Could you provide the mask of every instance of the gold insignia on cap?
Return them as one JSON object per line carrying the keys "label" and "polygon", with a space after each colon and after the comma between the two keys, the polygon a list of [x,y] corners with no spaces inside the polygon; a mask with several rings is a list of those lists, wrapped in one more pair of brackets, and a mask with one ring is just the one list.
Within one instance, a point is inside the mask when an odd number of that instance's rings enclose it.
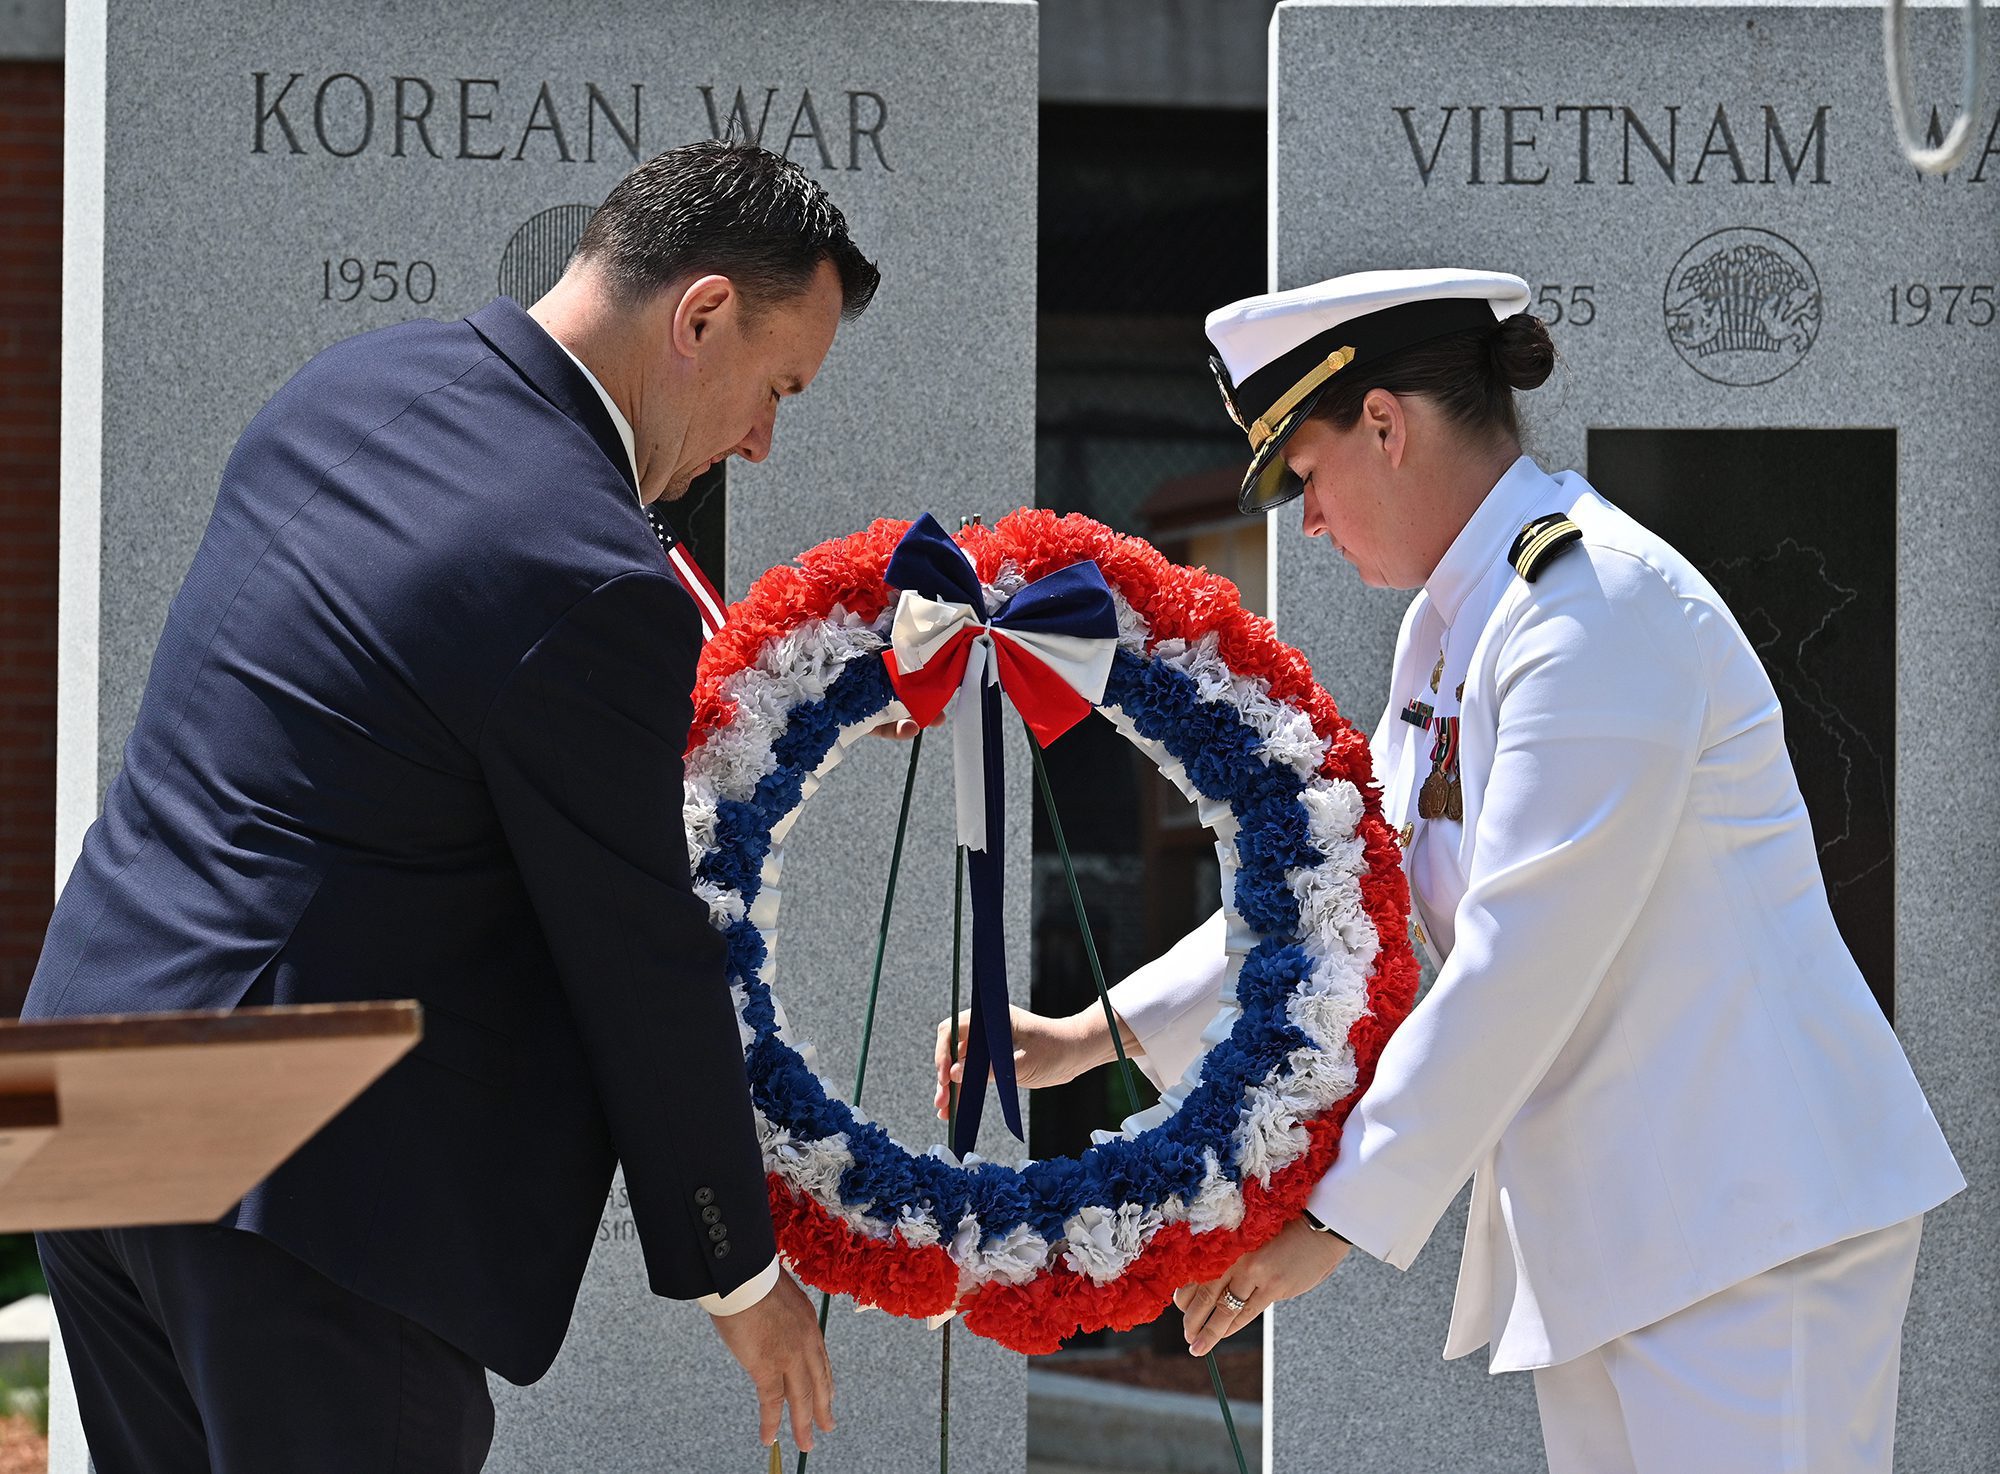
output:
{"label": "gold insignia on cap", "polygon": [[1269,440],[1293,408],[1336,373],[1353,361],[1357,350],[1349,345],[1335,350],[1305,375],[1247,428],[1252,451],[1259,450]]}
{"label": "gold insignia on cap", "polygon": [[1566,548],[1580,541],[1583,535],[1577,524],[1561,514],[1550,514],[1527,523],[1509,550],[1509,561],[1522,578],[1532,583],[1546,566]]}

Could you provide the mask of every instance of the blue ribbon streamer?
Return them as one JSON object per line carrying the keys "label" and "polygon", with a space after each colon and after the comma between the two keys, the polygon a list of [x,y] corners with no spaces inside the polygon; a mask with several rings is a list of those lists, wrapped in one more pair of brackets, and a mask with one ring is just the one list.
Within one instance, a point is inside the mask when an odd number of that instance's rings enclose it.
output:
{"label": "blue ribbon streamer", "polygon": [[[995,650],[989,678],[979,685],[985,849],[967,849],[967,872],[972,914],[971,1020],[963,1054],[964,1074],[951,1147],[963,1158],[976,1143],[990,1071],[1006,1125],[1016,1138],[1024,1141],[1009,1008],[1003,907],[1005,810],[999,671],[1004,668]],[[1096,563],[1086,559],[1033,581],[997,609],[989,612],[975,568],[935,518],[926,513],[911,525],[884,569],[887,584],[938,601],[970,606],[987,626],[1115,641],[1118,632],[1115,603]],[[1029,721],[1046,740],[1075,718],[1030,709]]]}
{"label": "blue ribbon streamer", "polygon": [[[981,686],[987,849],[968,851],[968,884],[972,914],[971,1021],[963,1056],[964,1074],[952,1147],[963,1158],[976,1140],[990,1070],[1006,1125],[1016,1138],[1025,1140],[1018,1095],[1007,986],[1004,917],[1004,770],[1001,754],[1000,691],[990,682]],[[895,588],[912,590],[929,598],[966,604],[985,612],[984,594],[972,565],[934,517],[925,512],[909,529],[885,568],[885,581]]]}
{"label": "blue ribbon streamer", "polygon": [[952,1146],[962,1159],[974,1146],[984,1105],[985,1085],[990,1069],[1005,1124],[1017,1139],[1025,1140],[1018,1095],[1007,981],[1003,903],[1004,881],[1004,765],[1001,745],[1001,708],[999,686],[989,683],[982,686],[981,718],[984,729],[984,797],[988,841],[986,849],[967,851],[968,887],[972,912],[972,1017],[964,1055],[964,1083],[960,1093]]}

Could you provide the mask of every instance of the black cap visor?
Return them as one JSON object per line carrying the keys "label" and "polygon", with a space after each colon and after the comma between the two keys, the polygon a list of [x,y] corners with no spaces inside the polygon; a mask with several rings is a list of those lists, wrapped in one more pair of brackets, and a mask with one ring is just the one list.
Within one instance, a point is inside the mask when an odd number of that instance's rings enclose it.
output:
{"label": "black cap visor", "polygon": [[1253,457],[1240,487],[1238,505],[1241,514],[1252,515],[1266,513],[1295,499],[1303,493],[1303,482],[1291,470],[1282,453],[1283,447],[1296,430],[1309,416],[1324,392],[1323,388],[1312,392],[1283,419]]}
{"label": "black cap visor", "polygon": [[1451,298],[1404,303],[1344,322],[1315,335],[1232,387],[1218,360],[1210,360],[1232,417],[1240,427],[1247,425],[1253,441],[1270,414],[1301,383],[1317,374],[1322,382],[1291,407],[1257,448],[1239,494],[1239,510],[1245,514],[1264,513],[1301,495],[1304,485],[1290,472],[1280,448],[1313,409],[1335,374],[1355,372],[1355,365],[1370,366],[1390,354],[1417,343],[1458,332],[1492,330],[1496,322],[1491,305],[1485,299]]}

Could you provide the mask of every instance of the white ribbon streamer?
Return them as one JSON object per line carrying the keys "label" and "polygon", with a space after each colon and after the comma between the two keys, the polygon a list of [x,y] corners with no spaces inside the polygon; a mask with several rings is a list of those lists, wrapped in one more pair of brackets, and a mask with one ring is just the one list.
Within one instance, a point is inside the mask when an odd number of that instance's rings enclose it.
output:
{"label": "white ribbon streamer", "polygon": [[956,823],[960,842],[970,851],[986,851],[988,838],[986,823],[984,744],[981,685],[998,682],[997,664],[991,651],[991,633],[976,625],[982,632],[973,640],[963,677],[948,712],[951,721]]}

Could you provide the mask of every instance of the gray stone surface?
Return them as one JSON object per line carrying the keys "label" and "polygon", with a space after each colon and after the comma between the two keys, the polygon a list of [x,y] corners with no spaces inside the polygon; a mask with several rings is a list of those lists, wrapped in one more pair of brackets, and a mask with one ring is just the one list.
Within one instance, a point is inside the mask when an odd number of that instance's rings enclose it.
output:
{"label": "gray stone surface", "polygon": [[[1987,916],[2000,874],[1994,807],[1977,760],[2000,735],[1994,706],[1993,549],[2000,537],[2000,426],[1990,409],[2000,373],[2000,323],[1965,305],[1945,324],[1941,287],[2000,283],[2000,151],[1992,99],[1971,159],[1950,179],[1920,180],[1895,151],[1884,94],[1879,13],[1870,6],[1562,7],[1284,4],[1276,15],[1273,273],[1280,288],[1361,268],[1454,264],[1516,271],[1536,286],[1594,286],[1595,321],[1553,327],[1564,362],[1550,385],[1524,399],[1530,448],[1548,468],[1585,467],[1591,427],[1894,427],[1899,456],[1893,560],[1896,604],[1896,1022],[1972,1188],[1930,1217],[1906,1341],[1898,1467],[1938,1474],[1986,1470],[1999,1443],[2000,1243],[1990,1227],[2000,1199],[2000,1007],[1989,984],[1996,958]],[[1528,1378],[1485,1380],[1478,1361],[1439,1366],[1462,1219],[1450,1217],[1407,1277],[1358,1263],[1277,1322],[1273,1469],[1320,1467],[1327,1448],[1366,1448],[1372,1471],[1519,1471],[1537,1467],[1539,1442]],[[1811,260],[1820,293],[1820,328],[1809,349],[1770,383],[1736,387],[1696,371],[1668,341],[1665,288],[1683,254],[1710,233],[1738,226],[1777,233]],[[1323,543],[1302,537],[1296,505],[1273,525],[1277,619],[1344,708],[1366,725],[1379,714],[1402,595],[1366,590]],[[1913,17],[1919,76],[1948,121],[1958,76],[1956,14],[1932,9]],[[1623,112],[1594,114],[1585,183],[1577,106],[1633,110],[1658,135],[1676,106],[1680,136],[1671,180],[1636,138],[1628,171]],[[1889,320],[1890,289],[1929,283],[1939,310],[1921,327]],[[1482,108],[1479,183],[1470,151],[1473,106]],[[1742,175],[1714,124],[1725,107]]]}
{"label": "gray stone surface", "polygon": [[0,1308],[0,1384],[15,1386],[24,1385],[31,1379],[45,1379],[48,1371],[50,1342],[53,1328],[52,1306],[47,1294],[34,1294]]}
{"label": "gray stone surface", "polygon": [[62,58],[64,35],[64,0],[0,0],[0,60],[53,60]]}
{"label": "gray stone surface", "polygon": [[[521,224],[554,205],[595,205],[635,160],[726,126],[739,88],[752,126],[823,179],[884,274],[876,305],[842,334],[817,384],[781,412],[772,459],[731,475],[728,592],[739,595],[755,571],[881,515],[997,513],[1032,500],[1036,15],[1032,5],[988,0],[791,3],[611,0],[566,14],[487,0],[444,0],[417,11],[383,0],[264,10],[84,0],[70,14],[70,200],[66,293],[60,870],[65,872],[120,754],[167,604],[192,555],[232,440],[272,390],[318,348],[409,315],[459,316],[494,296],[504,250]],[[535,1389],[501,1388],[494,1470],[711,1470],[757,1463],[751,1396],[699,1313],[647,1296],[637,1249],[610,1208],[563,1357]],[[782,928],[780,989],[837,1082],[850,1078],[905,750],[869,743],[830,782],[794,831]],[[946,1002],[950,868],[948,756],[932,744],[895,927],[865,1105],[907,1141],[927,1145],[929,1041]],[[913,1468],[935,1456],[936,1335],[916,1325],[836,1311],[831,1330],[843,1422],[814,1469]],[[969,1471],[1023,1467],[1023,1363],[961,1332],[955,1337],[954,1466]],[[1026,753],[1012,753],[1010,924],[1025,959],[1029,857]],[[346,258],[364,262],[369,287],[350,303],[337,273]]]}
{"label": "gray stone surface", "polygon": [[1407,1273],[1400,1273],[1361,1253],[1352,1254],[1332,1278],[1300,1301],[1280,1306],[1266,1335],[1271,1364],[1267,1377],[1268,1471],[1339,1467],[1329,1450],[1355,1450],[1344,1466],[1374,1474],[1531,1474],[1543,1468],[1541,1442],[1530,1380],[1519,1376],[1491,1377],[1480,1355],[1447,1363],[1442,1358],[1467,1199],[1462,1192],[1438,1225],[1432,1244]]}
{"label": "gray stone surface", "polygon": [[1211,107],[1262,109],[1266,103],[1266,28],[1275,0],[1062,0],[1044,13],[1041,54],[1041,95],[1044,102],[1180,108]]}

